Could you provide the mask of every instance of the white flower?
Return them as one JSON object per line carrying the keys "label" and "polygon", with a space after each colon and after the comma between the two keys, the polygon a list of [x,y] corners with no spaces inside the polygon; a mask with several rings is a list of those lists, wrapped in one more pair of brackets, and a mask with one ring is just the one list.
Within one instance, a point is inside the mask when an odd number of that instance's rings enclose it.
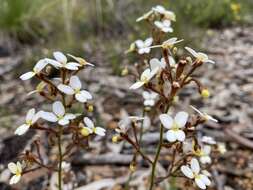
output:
{"label": "white flower", "polygon": [[198,113],[199,113],[201,117],[202,117],[206,120],[209,121],[209,120],[213,121],[217,123],[219,121],[217,120],[211,116],[206,113],[202,113],[202,112],[193,106],[191,105],[190,107]]}
{"label": "white flower", "polygon": [[76,116],[74,114],[66,113],[65,114],[65,109],[63,105],[60,101],[57,101],[53,103],[52,108],[53,112],[52,112],[41,111],[40,115],[41,117],[42,118],[50,122],[58,122],[59,125],[65,125],[69,124],[70,120],[75,119]]}
{"label": "white flower", "polygon": [[94,64],[88,62],[84,59],[80,57],[77,57],[73,55],[69,54],[66,54],[75,60],[82,66],[87,66],[85,65],[94,66]]}
{"label": "white flower", "polygon": [[151,107],[155,105],[156,98],[158,97],[158,94],[154,92],[143,91],[142,95],[144,99],[144,104],[145,106],[149,106]]}
{"label": "white flower", "polygon": [[152,70],[148,68],[144,70],[140,77],[140,80],[136,82],[132,85],[131,85],[129,89],[137,89],[139,88],[150,81],[154,76],[157,73],[158,69],[159,68]]}
{"label": "white flower", "polygon": [[191,53],[197,60],[197,62],[210,63],[214,64],[215,62],[209,59],[207,55],[201,52],[197,52],[191,48],[187,47],[184,48]]}
{"label": "white flower", "polygon": [[21,135],[25,134],[28,130],[39,118],[39,113],[40,113],[39,111],[36,115],[35,110],[34,108],[33,108],[29,110],[26,115],[25,124],[23,124],[16,129],[14,133],[17,135]]}
{"label": "white flower", "polygon": [[197,186],[201,189],[206,189],[206,185],[207,186],[211,185],[211,182],[207,176],[201,171],[200,170],[199,162],[194,158],[192,158],[190,165],[191,166],[185,165],[181,166],[181,170],[184,175],[189,178],[194,180]]}
{"label": "white flower", "polygon": [[150,51],[150,46],[151,46],[153,42],[153,38],[149,37],[151,38],[147,38],[145,41],[139,40],[138,39],[135,43],[138,49],[138,53],[140,54],[149,53]]}
{"label": "white flower", "polygon": [[136,22],[140,22],[140,21],[148,19],[152,14],[154,12],[152,10],[146,13],[140,17],[136,19]]}
{"label": "white flower", "polygon": [[17,162],[16,164],[12,162],[8,164],[8,168],[12,174],[14,174],[11,178],[9,183],[12,185],[13,184],[15,184],[19,182],[21,178],[22,172],[22,166],[20,162]]}
{"label": "white flower", "polygon": [[159,117],[161,121],[161,122],[165,128],[169,129],[166,134],[166,137],[169,142],[174,142],[177,140],[181,142],[183,142],[185,139],[185,134],[183,130],[182,129],[185,125],[188,119],[188,113],[184,112],[178,112],[175,117],[174,119],[168,114],[161,114]]}
{"label": "white flower", "polygon": [[171,20],[171,21],[175,21],[176,19],[176,14],[175,16],[174,12],[166,10],[163,6],[159,5],[156,5],[158,6],[152,8],[152,10],[160,14],[165,16],[165,18]]}
{"label": "white flower", "polygon": [[70,79],[69,85],[61,84],[60,84],[56,87],[61,91],[68,95],[74,95],[76,100],[83,103],[88,101],[86,100],[88,100],[92,99],[92,95],[87,91],[85,90],[81,90],[82,85],[80,79],[79,80],[78,76],[71,76]]}
{"label": "white flower", "polygon": [[132,122],[136,122],[140,121],[144,119],[143,117],[133,116],[128,116],[126,117],[125,117],[118,122],[118,128],[117,128],[114,130],[118,133],[122,133],[125,134],[129,129],[131,125]]}
{"label": "white flower", "polygon": [[78,70],[78,67],[81,66],[79,63],[73,62],[67,62],[67,58],[62,52],[56,51],[58,52],[54,52],[53,55],[55,59],[55,60],[47,58],[45,60],[50,64],[57,68],[65,68],[69,70]]}
{"label": "white flower", "polygon": [[160,69],[165,69],[166,65],[166,63],[164,59],[165,58],[161,58],[160,62],[157,58],[152,58],[149,63],[150,63],[150,66],[151,70],[155,70],[157,67],[157,71],[162,70]]}
{"label": "white flower", "polygon": [[33,71],[28,71],[30,72],[25,73],[22,75],[20,77],[21,80],[27,80],[35,76],[35,75],[40,73],[45,67],[48,63],[44,60],[46,59],[42,59],[40,60],[36,63],[36,64],[33,69]]}
{"label": "white flower", "polygon": [[164,20],[162,21],[156,21],[154,22],[155,26],[161,30],[161,31],[165,33],[172,32],[173,32],[173,29],[171,27],[171,22],[168,20]]}
{"label": "white flower", "polygon": [[201,139],[202,142],[207,144],[214,145],[216,144],[216,141],[214,140],[215,139],[209,136],[203,136]]}
{"label": "white flower", "polygon": [[201,149],[197,149],[195,152],[195,150],[193,151],[196,156],[200,157],[200,162],[203,164],[210,164],[212,161],[210,156],[211,150],[211,146],[207,145],[203,146]]}
{"label": "white flower", "polygon": [[83,134],[84,131],[86,131],[86,134],[92,134],[94,133],[100,136],[105,136],[105,134],[106,130],[104,128],[100,127],[96,127],[93,122],[93,121],[88,118],[89,117],[84,117],[83,121],[84,121],[85,126],[81,129]]}

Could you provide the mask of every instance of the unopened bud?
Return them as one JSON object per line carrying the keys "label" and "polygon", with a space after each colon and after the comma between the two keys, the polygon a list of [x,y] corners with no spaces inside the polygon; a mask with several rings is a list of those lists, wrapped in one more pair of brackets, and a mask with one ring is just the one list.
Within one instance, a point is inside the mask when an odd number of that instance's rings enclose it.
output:
{"label": "unopened bud", "polygon": [[121,75],[124,76],[128,75],[128,68],[126,67],[121,71]]}
{"label": "unopened bud", "polygon": [[179,100],[179,96],[174,96],[173,99],[173,103],[177,103]]}
{"label": "unopened bud", "polygon": [[129,53],[134,51],[135,49],[135,43],[131,43],[130,47],[129,48],[125,53]]}
{"label": "unopened bud", "polygon": [[87,108],[88,112],[93,112],[94,110],[94,108],[92,104],[89,104]]}
{"label": "unopened bud", "polygon": [[90,134],[89,130],[86,128],[82,128],[80,131],[81,134],[86,137],[87,136]]}
{"label": "unopened bud", "polygon": [[186,61],[191,64],[192,62],[192,58],[188,56],[187,58],[186,56]]}
{"label": "unopened bud", "polygon": [[173,54],[176,54],[178,49],[176,48],[178,47],[174,47],[172,51],[173,51]]}
{"label": "unopened bud", "polygon": [[135,163],[131,163],[129,166],[129,168],[131,172],[135,172],[136,170],[136,164]]}
{"label": "unopened bud", "polygon": [[203,89],[201,92],[201,96],[204,98],[208,98],[210,95],[209,91],[207,90],[209,89]]}
{"label": "unopened bud", "polygon": [[112,138],[112,142],[115,143],[117,143],[119,141],[120,137],[119,135],[114,135]]}

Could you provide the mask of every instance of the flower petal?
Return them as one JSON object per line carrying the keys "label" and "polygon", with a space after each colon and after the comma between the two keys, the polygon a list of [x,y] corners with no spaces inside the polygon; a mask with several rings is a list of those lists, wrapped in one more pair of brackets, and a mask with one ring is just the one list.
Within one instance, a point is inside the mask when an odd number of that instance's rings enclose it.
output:
{"label": "flower petal", "polygon": [[169,130],[168,132],[167,130],[166,137],[169,142],[175,142],[177,139],[175,135],[175,132],[173,130]]}
{"label": "flower petal", "polygon": [[68,95],[73,95],[74,93],[74,91],[70,86],[62,84],[59,84],[57,87],[60,91]]}
{"label": "flower petal", "polygon": [[189,114],[185,112],[178,112],[175,117],[175,119],[174,119],[176,123],[180,128],[184,127],[188,119],[189,115]]}
{"label": "flower petal", "polygon": [[16,173],[18,169],[15,163],[12,162],[8,164],[8,168],[11,172],[11,173],[15,174]]}
{"label": "flower petal", "polygon": [[86,126],[90,128],[94,128],[94,124],[92,120],[91,121],[88,117],[84,117],[84,119],[83,119]]}
{"label": "flower petal", "polygon": [[144,42],[142,40],[139,40],[135,41],[135,42],[138,48],[140,48],[144,47]]}
{"label": "flower petal", "polygon": [[75,98],[80,102],[85,103],[83,102],[88,102],[86,101],[92,99],[92,96],[88,91],[84,90],[83,90],[79,93],[75,94]]}
{"label": "flower petal", "polygon": [[67,113],[66,115],[65,113],[64,119],[71,120],[76,118],[76,115],[75,114]]}
{"label": "flower petal", "polygon": [[208,156],[201,156],[200,158],[200,162],[203,164],[210,164],[212,161],[210,157]]}
{"label": "flower petal", "polygon": [[59,116],[63,116],[65,113],[65,109],[62,103],[63,102],[57,101],[55,102],[54,102],[52,106],[54,114],[55,113],[59,118]]}
{"label": "flower petal", "polygon": [[36,64],[33,69],[34,69],[35,73],[38,73],[45,68],[45,66],[49,63],[44,60],[46,59],[42,59],[40,60],[36,63]]}
{"label": "flower petal", "polygon": [[187,177],[191,179],[195,178],[194,177],[194,175],[190,168],[187,166],[181,166],[181,168],[180,168],[182,173]]}
{"label": "flower petal", "polygon": [[209,155],[211,152],[211,146],[207,145],[206,144],[203,148],[203,152],[207,155]]}
{"label": "flower petal", "polygon": [[178,131],[175,131],[175,135],[178,141],[183,142],[185,139],[185,135],[184,131],[180,130],[176,130]]}
{"label": "flower petal", "polygon": [[105,136],[106,129],[105,131],[105,129],[100,127],[96,127],[95,130],[95,134],[99,135],[100,136]]}
{"label": "flower petal", "polygon": [[59,121],[58,120],[57,118],[56,115],[51,112],[49,112],[41,111],[40,113],[40,117],[48,121],[53,122]]}
{"label": "flower petal", "polygon": [[74,89],[81,89],[82,85],[80,80],[78,76],[71,76],[70,81],[69,85],[70,83],[70,86]]}
{"label": "flower petal", "polygon": [[64,118],[63,118],[59,120],[58,123],[60,125],[65,125],[69,124],[69,120]]}
{"label": "flower petal", "polygon": [[198,57],[198,53],[196,51],[189,47],[185,47],[186,50],[191,53],[194,57]]}
{"label": "flower petal", "polygon": [[192,158],[191,163],[191,170],[196,174],[198,174],[200,172],[200,168],[198,160],[196,158]]}
{"label": "flower petal", "polygon": [[159,117],[161,122],[165,128],[170,129],[171,128],[173,124],[173,120],[170,115],[166,114],[161,114]]}
{"label": "flower petal", "polygon": [[24,124],[20,126],[15,130],[14,134],[16,135],[20,135],[18,136],[25,134],[28,130],[30,126],[26,124]]}
{"label": "flower petal", "polygon": [[45,61],[49,64],[55,67],[56,68],[61,68],[63,65],[59,62],[52,59],[46,58],[45,57]]}
{"label": "flower petal", "polygon": [[16,175],[12,176],[9,183],[10,183],[10,185],[18,183],[20,181],[21,175]]}
{"label": "flower petal", "polygon": [[199,178],[195,178],[195,182],[200,189],[206,189],[206,186],[204,182]]}
{"label": "flower petal", "polygon": [[144,43],[146,47],[151,46],[153,42],[153,38],[151,37],[149,38],[147,38]]}
{"label": "flower petal", "polygon": [[160,69],[162,67],[160,61],[156,58],[152,58],[149,63],[150,63],[150,66],[151,70],[155,70],[153,69],[158,68]]}
{"label": "flower petal", "polygon": [[143,91],[142,94],[143,98],[146,99],[150,99],[150,93],[147,91]]}
{"label": "flower petal", "polygon": [[67,57],[61,52],[59,51],[57,51],[53,53],[54,58],[59,62],[62,63],[66,63],[67,61]]}
{"label": "flower petal", "polygon": [[204,181],[204,184],[208,186],[211,185],[211,181],[209,179],[206,175],[200,174],[200,178],[203,183]]}
{"label": "flower petal", "polygon": [[145,84],[145,83],[141,81],[138,81],[136,82],[128,88],[131,89],[133,89],[134,90],[139,88]]}
{"label": "flower petal", "polygon": [[[75,62],[69,62],[71,63],[67,63],[65,66],[65,68],[69,69],[70,70],[78,70],[78,66],[75,64],[73,63]],[[80,65],[79,64],[79,66],[80,66]]]}
{"label": "flower petal", "polygon": [[25,73],[20,76],[20,79],[23,80],[27,80],[33,77],[33,75],[34,77],[36,73],[31,71],[26,73]]}
{"label": "flower petal", "polygon": [[32,121],[32,120],[35,115],[35,110],[33,107],[31,110],[30,108],[28,112],[27,113],[26,118],[26,122],[28,122]]}

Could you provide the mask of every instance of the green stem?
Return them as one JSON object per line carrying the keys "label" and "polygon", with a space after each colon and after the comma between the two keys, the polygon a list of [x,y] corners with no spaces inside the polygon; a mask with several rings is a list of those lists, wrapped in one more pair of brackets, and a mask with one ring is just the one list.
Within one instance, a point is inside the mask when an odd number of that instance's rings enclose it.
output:
{"label": "green stem", "polygon": [[160,133],[159,144],[158,144],[156,153],[154,161],[152,165],[151,177],[150,180],[151,180],[150,182],[150,186],[149,190],[152,190],[154,185],[155,173],[156,165],[158,161],[159,157],[163,142],[163,136],[164,128],[161,124],[160,131]]}
{"label": "green stem", "polygon": [[61,142],[62,138],[61,140],[62,132],[62,127],[60,126],[57,128],[59,129],[58,138],[58,145],[59,157],[59,161],[58,165],[59,163],[58,172],[58,189],[61,190],[62,190],[62,160],[63,158],[62,153]]}
{"label": "green stem", "polygon": [[[142,140],[143,132],[144,118],[141,123],[141,127],[139,137],[139,145],[141,148]],[[145,116],[146,111],[145,113],[145,107],[143,107],[142,117],[146,117]]]}

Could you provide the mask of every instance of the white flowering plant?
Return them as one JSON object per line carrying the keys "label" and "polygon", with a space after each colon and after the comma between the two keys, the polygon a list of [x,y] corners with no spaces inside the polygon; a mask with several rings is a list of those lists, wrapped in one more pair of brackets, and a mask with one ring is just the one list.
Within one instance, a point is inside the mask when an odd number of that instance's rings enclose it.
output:
{"label": "white flowering plant", "polygon": [[[192,105],[187,106],[187,111],[180,110],[174,114],[173,113],[177,108],[179,94],[183,89],[189,85],[195,85],[200,97],[207,99],[210,95],[208,90],[194,74],[201,66],[206,67],[206,64],[216,64],[204,53],[198,52],[189,47],[185,47],[185,54],[179,57],[176,45],[182,41],[175,37],[168,37],[169,33],[174,31],[172,22],[176,22],[176,15],[171,11],[167,10],[162,6],[158,5],[136,20],[137,22],[146,21],[151,27],[151,35],[145,41],[137,40],[131,44],[129,49],[125,52],[136,54],[139,59],[135,63],[135,68],[126,73],[126,66],[123,73],[136,76],[136,81],[128,88],[133,91],[142,91],[144,103],[142,116],[138,119],[132,117],[120,121],[116,130],[117,134],[113,137],[113,141],[125,140],[135,148],[135,153],[130,168],[133,172],[135,170],[137,157],[139,155],[150,165],[151,171],[149,182],[149,190],[153,190],[160,183],[170,178],[183,177],[194,182],[193,186],[204,189],[212,185],[210,173],[206,171],[212,165],[212,154],[217,149],[216,142],[213,138],[206,136],[200,137],[198,130],[198,125],[202,125],[206,122],[219,122],[215,118],[205,113],[200,111]],[[151,112],[154,121],[150,122],[159,128],[159,138],[155,155],[146,154],[142,142],[144,118],[148,118]],[[157,165],[162,156],[161,151],[167,151],[171,157],[167,171],[167,175],[161,177],[157,173]]]}
{"label": "white flowering plant", "polygon": [[[27,95],[37,94],[41,96],[51,105],[48,110],[41,110],[37,111],[33,108],[29,109],[26,115],[25,122],[16,129],[14,133],[18,136],[24,135],[30,130],[36,130],[45,132],[49,143],[52,147],[56,144],[58,149],[57,153],[49,151],[52,155],[41,156],[41,147],[43,144],[37,139],[32,143],[36,146],[33,146],[19,157],[16,163],[12,162],[8,164],[8,168],[13,175],[10,180],[10,184],[17,184],[23,176],[37,169],[45,168],[50,172],[58,173],[58,181],[55,185],[56,189],[62,190],[66,181],[63,179],[64,175],[64,163],[75,150],[80,147],[82,148],[84,144],[87,145],[92,136],[104,136],[106,132],[104,128],[96,126],[92,120],[93,107],[92,102],[93,97],[87,89],[84,89],[81,81],[78,76],[79,72],[87,67],[93,67],[94,65],[86,61],[85,59],[68,54],[67,56],[61,52],[58,51],[53,53],[54,59],[48,58],[43,58],[36,63],[32,71],[30,71],[20,76],[21,80],[25,81],[32,78],[37,78],[40,82],[34,91],[31,92]],[[54,68],[57,74],[57,78],[51,78],[50,73]],[[80,113],[73,113],[74,108],[80,108],[80,104],[82,109],[81,109]]]}

